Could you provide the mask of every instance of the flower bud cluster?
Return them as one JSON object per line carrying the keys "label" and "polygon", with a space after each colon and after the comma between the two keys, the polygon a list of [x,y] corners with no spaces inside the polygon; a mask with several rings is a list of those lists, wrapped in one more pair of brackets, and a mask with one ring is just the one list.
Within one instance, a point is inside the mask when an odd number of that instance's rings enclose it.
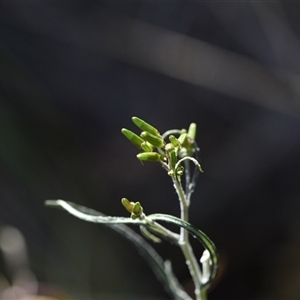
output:
{"label": "flower bud cluster", "polygon": [[183,173],[183,168],[180,168],[180,172],[176,172],[176,174],[174,174],[176,164],[178,161],[178,154],[182,147],[182,143],[181,140],[183,135],[186,135],[186,133],[182,133],[179,137],[178,140],[174,135],[170,135],[169,138],[170,143],[166,144],[166,145],[165,149],[168,154],[169,159],[170,171],[167,173],[171,176],[175,175],[178,177],[180,177]]}
{"label": "flower bud cluster", "polygon": [[141,119],[137,117],[132,117],[133,123],[142,131],[140,136],[129,130],[124,127],[121,131],[125,137],[137,147],[143,151],[136,156],[141,161],[152,161],[157,162],[162,160],[161,154],[154,151],[154,148],[160,149],[165,146],[163,139],[158,130],[153,126]]}
{"label": "flower bud cluster", "polygon": [[180,134],[177,138],[173,135],[169,135],[169,142],[166,143],[163,138],[155,127],[141,119],[137,117],[132,117],[133,122],[141,131],[140,135],[138,135],[124,127],[121,131],[126,138],[142,151],[141,153],[137,154],[137,158],[142,162],[146,161],[159,162],[165,165],[168,170],[168,174],[171,176],[181,177],[184,171],[183,167],[176,165],[180,158],[193,155],[194,147],[194,141],[196,133],[196,124],[192,123],[189,127],[188,131],[184,129],[180,131]]}

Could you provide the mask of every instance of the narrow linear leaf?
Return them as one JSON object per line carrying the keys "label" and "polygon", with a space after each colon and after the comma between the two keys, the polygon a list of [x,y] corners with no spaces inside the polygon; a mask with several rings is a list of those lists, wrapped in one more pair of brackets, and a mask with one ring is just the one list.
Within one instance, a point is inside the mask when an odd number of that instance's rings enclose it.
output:
{"label": "narrow linear leaf", "polygon": [[[198,167],[195,167],[193,173],[192,178],[190,178],[189,169],[187,166],[189,162],[187,161],[185,161],[185,172],[187,176],[186,177],[186,197],[189,202],[190,202],[190,200],[191,196],[195,189],[198,177],[200,172]],[[197,144],[195,140],[194,142],[194,146],[193,151],[195,157],[198,162],[200,162],[200,149]]]}
{"label": "narrow linear leaf", "polygon": [[59,199],[57,200],[48,200],[44,203],[48,206],[51,206],[61,208],[65,210],[74,216],[78,218],[89,222],[107,224],[131,224],[140,225],[145,224],[145,221],[137,219],[134,220],[131,218],[122,217],[106,216],[96,212],[96,211],[92,210],[80,205],[74,204],[76,203],[69,202]]}
{"label": "narrow linear leaf", "polygon": [[155,243],[160,243],[163,241],[155,235],[150,232],[145,226],[140,226],[140,230],[142,235],[149,240],[150,240]]}
{"label": "narrow linear leaf", "polygon": [[87,221],[95,223],[101,223],[104,225],[109,227],[133,243],[142,257],[143,257],[150,267],[155,275],[163,284],[168,293],[172,296],[174,300],[193,300],[187,294],[179,283],[174,284],[175,277],[170,267],[166,269],[164,260],[162,258],[150,244],[146,242],[144,238],[143,238],[124,223],[130,223],[136,225],[145,225],[146,221],[134,220],[130,218],[118,217],[111,217],[92,209],[70,202],[59,199],[60,200],[46,200],[45,205],[63,209],[78,218]]}

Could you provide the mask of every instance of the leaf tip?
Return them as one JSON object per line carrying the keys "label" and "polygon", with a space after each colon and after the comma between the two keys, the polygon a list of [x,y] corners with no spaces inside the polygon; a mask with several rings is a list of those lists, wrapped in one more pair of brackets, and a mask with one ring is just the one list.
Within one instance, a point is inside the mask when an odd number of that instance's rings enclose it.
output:
{"label": "leaf tip", "polygon": [[56,204],[56,200],[45,200],[44,204],[46,205],[44,206],[52,206]]}

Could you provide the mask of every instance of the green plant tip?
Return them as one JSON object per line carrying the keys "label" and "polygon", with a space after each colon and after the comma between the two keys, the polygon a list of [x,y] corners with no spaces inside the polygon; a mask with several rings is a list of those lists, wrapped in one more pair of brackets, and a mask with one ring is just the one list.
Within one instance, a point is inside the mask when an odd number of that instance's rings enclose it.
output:
{"label": "green plant tip", "polygon": [[188,136],[190,139],[195,140],[196,135],[196,131],[197,127],[196,123],[191,123],[188,130]]}
{"label": "green plant tip", "polygon": [[125,128],[121,128],[123,129],[121,131],[124,136],[137,147],[141,149],[142,148],[141,144],[145,141],[142,138],[133,132]]}
{"label": "green plant tip", "polygon": [[160,157],[159,153],[155,152],[145,152],[143,153],[139,153],[137,156],[137,158],[141,161],[151,161],[155,162],[160,161]]}
{"label": "green plant tip", "polygon": [[146,131],[143,131],[141,134],[141,138],[148,142],[152,145],[157,148],[161,148],[164,144],[164,143],[163,139],[159,136],[154,135]]}
{"label": "green plant tip", "polygon": [[143,131],[146,131],[154,135],[160,136],[158,135],[160,135],[158,130],[154,127],[148,123],[141,119],[137,117],[132,117],[132,120],[135,125]]}

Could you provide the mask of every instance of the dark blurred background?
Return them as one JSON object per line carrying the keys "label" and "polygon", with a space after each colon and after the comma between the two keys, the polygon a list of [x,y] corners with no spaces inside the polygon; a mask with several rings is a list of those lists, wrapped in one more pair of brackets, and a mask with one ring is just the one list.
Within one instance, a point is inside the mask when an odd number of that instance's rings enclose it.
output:
{"label": "dark blurred background", "polygon": [[[64,212],[45,207],[44,200],[60,198],[78,203],[111,215],[127,216],[119,201],[123,197],[142,202],[147,214],[160,212],[179,215],[178,202],[167,174],[156,164],[141,165],[135,157],[138,151],[119,133],[122,126],[134,130],[130,117],[136,115],[155,125],[161,132],[173,128],[187,128],[192,121],[198,124],[198,141],[204,173],[200,177],[191,208],[191,222],[208,234],[218,246],[221,259],[220,275],[210,295],[210,299],[300,299],[300,218],[300,195],[299,191],[300,169],[300,18],[300,3],[292,1],[263,2],[179,1],[26,1],[1,1],[0,8],[0,165],[0,222],[2,230],[0,266],[1,287],[7,280],[13,283],[15,266],[9,255],[5,241],[13,245],[14,237],[23,236],[27,246],[27,266],[49,295],[68,295],[73,299],[170,299],[133,246],[109,228],[78,220]],[[180,282],[192,290],[188,272],[179,250],[166,244],[156,247],[164,258],[171,258]],[[196,243],[196,251],[199,258],[203,249]]]}

